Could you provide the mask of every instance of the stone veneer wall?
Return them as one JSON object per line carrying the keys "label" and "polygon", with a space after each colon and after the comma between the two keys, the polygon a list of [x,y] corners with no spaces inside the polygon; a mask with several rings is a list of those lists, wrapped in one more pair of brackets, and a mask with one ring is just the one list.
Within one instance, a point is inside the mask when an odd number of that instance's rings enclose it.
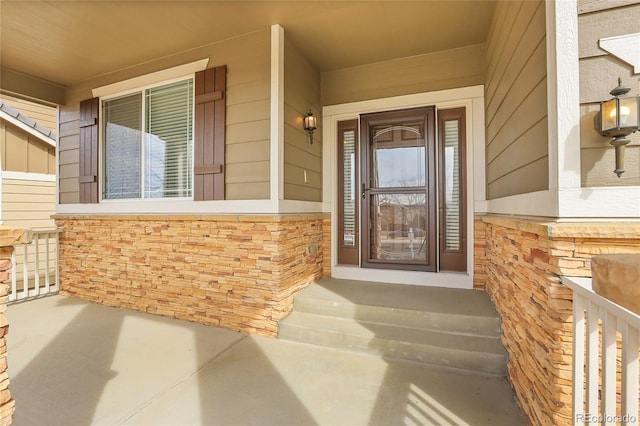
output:
{"label": "stone veneer wall", "polygon": [[12,228],[0,226],[0,426],[8,425],[12,423],[13,417],[16,407],[9,388],[10,381],[7,370],[8,362],[8,355],[6,343],[6,336],[9,331],[9,323],[5,314],[9,298],[10,288],[9,282],[12,264],[11,260],[15,245],[22,244],[27,244],[31,242],[31,235],[30,231],[20,228]]}
{"label": "stone veneer wall", "polygon": [[323,223],[323,277],[331,277],[331,252],[332,248],[331,243],[331,217],[329,216],[324,218]]}
{"label": "stone veneer wall", "polygon": [[291,311],[294,293],[321,277],[323,264],[323,214],[297,215],[128,216],[122,215],[56,216],[56,223],[63,231],[60,237],[60,293],[66,295],[104,304],[219,326],[239,331],[269,336],[277,335],[277,322]]}
{"label": "stone veneer wall", "polygon": [[7,371],[8,364],[7,355],[6,336],[9,330],[9,324],[5,314],[6,309],[9,297],[10,285],[6,283],[10,278],[11,264],[11,256],[13,252],[13,247],[1,247],[0,252],[0,290],[0,425],[7,425],[11,423],[15,409],[15,402],[12,398],[9,388],[10,381]]}
{"label": "stone veneer wall", "polygon": [[476,273],[474,287],[487,290],[502,318],[503,342],[509,354],[508,376],[524,412],[532,425],[573,425],[571,399],[572,373],[572,291],[560,283],[559,276],[591,276],[590,263],[592,257],[601,253],[640,253],[640,223],[553,223],[494,216],[475,216],[475,234],[474,261]]}

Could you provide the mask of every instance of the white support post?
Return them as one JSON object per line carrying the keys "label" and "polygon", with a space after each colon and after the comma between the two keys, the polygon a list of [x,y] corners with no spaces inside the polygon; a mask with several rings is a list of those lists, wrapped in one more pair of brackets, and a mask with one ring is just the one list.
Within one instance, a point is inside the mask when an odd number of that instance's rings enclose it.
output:
{"label": "white support post", "polygon": [[279,202],[284,199],[284,88],[284,30],[281,26],[276,24],[271,26],[271,93],[270,116],[270,199],[279,211]]}
{"label": "white support post", "polygon": [[50,234],[47,232],[45,235],[45,292],[49,294],[50,288],[50,258],[49,260],[50,254]]}
{"label": "white support post", "polygon": [[616,383],[617,379],[616,374],[616,364],[617,348],[616,344],[617,330],[618,325],[616,316],[609,312],[605,312],[603,316],[602,337],[602,407],[601,411],[605,419],[614,419],[616,414]]}
{"label": "white support post", "polygon": [[34,234],[34,238],[33,245],[35,253],[34,270],[34,292],[36,296],[40,294],[40,269],[39,238],[39,234]]}
{"label": "white support post", "polygon": [[28,257],[29,259],[28,252],[28,245],[24,245],[22,246],[23,250],[23,293],[24,297],[28,297],[30,293],[29,289],[28,270]]}
{"label": "white support post", "polygon": [[598,405],[599,397],[598,393],[599,383],[599,345],[598,306],[590,300],[587,305],[587,347],[586,351],[587,363],[587,377],[586,381],[587,387],[587,413],[593,415],[599,414]]}
{"label": "white support post", "polygon": [[11,272],[12,290],[9,299],[11,301],[17,300],[17,269],[16,260],[15,247],[14,249],[11,256],[11,261],[12,265],[11,268]]}
{"label": "white support post", "polygon": [[573,406],[572,408],[574,421],[577,425],[577,418],[584,415],[584,369],[585,357],[584,340],[586,324],[585,315],[586,302],[585,298],[574,292],[573,305],[573,337]]}
{"label": "white support post", "polygon": [[639,354],[638,350],[640,345],[639,330],[634,328],[627,324],[622,331],[622,409],[623,423],[627,425],[638,425],[639,383]]}

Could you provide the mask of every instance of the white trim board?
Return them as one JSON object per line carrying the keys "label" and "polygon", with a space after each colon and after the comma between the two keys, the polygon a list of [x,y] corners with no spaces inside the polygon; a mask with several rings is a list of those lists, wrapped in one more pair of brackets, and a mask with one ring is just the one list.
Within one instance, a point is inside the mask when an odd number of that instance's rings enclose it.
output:
{"label": "white trim board", "polygon": [[284,29],[279,25],[276,24],[271,26],[271,71],[270,92],[271,96],[270,103],[270,197],[272,201],[275,201],[284,199]]}
{"label": "white trim board", "polygon": [[208,64],[209,58],[200,60],[169,68],[140,76],[99,87],[93,89],[91,94],[95,97],[103,97],[125,92],[142,87],[159,83],[187,76],[191,76],[199,71],[205,70]]}
{"label": "white trim board", "polygon": [[322,205],[318,202],[312,202],[289,200],[228,200],[206,201],[178,200],[164,199],[160,200],[135,200],[103,202],[94,204],[56,204],[56,214],[83,215],[87,214],[106,215],[113,214],[160,215],[183,214],[208,215],[225,214],[280,214],[317,213],[321,211]]}
{"label": "white trim board", "polygon": [[2,173],[2,179],[9,180],[21,180],[25,181],[48,182],[56,182],[56,175],[54,174],[31,173],[27,172],[4,171]]}

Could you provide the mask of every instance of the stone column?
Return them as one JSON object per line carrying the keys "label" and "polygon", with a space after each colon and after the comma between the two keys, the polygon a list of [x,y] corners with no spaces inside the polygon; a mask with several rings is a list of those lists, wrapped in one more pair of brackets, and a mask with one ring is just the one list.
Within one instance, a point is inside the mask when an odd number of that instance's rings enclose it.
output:
{"label": "stone column", "polygon": [[31,232],[26,229],[0,226],[0,424],[2,426],[11,424],[15,407],[15,402],[12,397],[9,388],[10,381],[7,371],[7,355],[6,336],[9,330],[9,324],[5,314],[6,309],[9,298],[10,286],[9,282],[12,264],[11,260],[15,245],[31,243]]}

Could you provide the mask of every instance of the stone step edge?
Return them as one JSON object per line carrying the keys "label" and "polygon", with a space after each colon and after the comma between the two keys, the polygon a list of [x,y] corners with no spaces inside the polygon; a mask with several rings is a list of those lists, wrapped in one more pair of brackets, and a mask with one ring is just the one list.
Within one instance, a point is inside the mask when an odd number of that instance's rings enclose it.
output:
{"label": "stone step edge", "polygon": [[[494,338],[499,339],[501,335],[501,320],[497,317],[493,317],[463,314],[455,314],[375,305],[353,304],[355,303],[316,298],[300,298],[296,297],[292,313],[297,312],[336,318],[351,319],[361,322],[367,322],[384,325],[400,326],[422,330],[445,332],[468,336]],[[420,316],[427,315],[433,319],[423,326],[417,326],[410,321],[388,322],[371,320],[371,314],[366,312],[377,310],[390,314]],[[364,317],[355,319],[356,307],[365,308]],[[442,323],[447,324],[441,327],[431,325],[434,319],[440,319]],[[462,321],[466,327],[451,326],[451,322]],[[346,313],[338,312],[347,309]],[[333,312],[328,313],[327,308]]]}
{"label": "stone step edge", "polygon": [[[410,343],[407,345],[417,346],[426,351],[434,350],[462,356],[482,356],[483,360],[469,363],[468,365],[464,366],[459,363],[450,364],[438,363],[431,360],[420,359],[417,357],[408,357],[396,356],[392,353],[384,352],[368,347],[364,348],[356,347],[352,347],[329,343],[325,344],[313,340],[305,339],[300,339],[296,336],[286,337],[279,336],[277,337],[282,340],[292,341],[304,344],[309,344],[320,347],[327,347],[339,350],[379,357],[392,360],[415,363],[434,367],[451,369],[476,374],[481,374],[496,377],[506,377],[506,371],[507,355],[480,351],[472,351],[415,343]],[[373,341],[395,343],[400,345],[408,343],[390,339],[375,337],[368,342]],[[343,333],[327,330],[315,330],[316,332],[327,333],[333,335],[344,335]],[[304,330],[308,328],[292,325],[286,325],[290,327],[300,330]],[[365,336],[357,336],[351,336],[362,339],[368,338]]]}
{"label": "stone step edge", "polygon": [[[427,344],[417,340],[403,340],[400,338],[394,338],[399,334],[388,332],[383,336],[374,335],[373,337],[362,334],[355,330],[341,330],[336,327],[338,321],[342,322],[347,326],[352,323],[361,325],[370,324],[393,330],[404,330],[409,332],[422,333],[429,333],[441,335],[443,338],[449,336],[456,338],[469,338],[484,341],[487,345],[496,347],[497,351],[472,350],[462,349],[454,347],[444,347],[449,349],[469,353],[476,353],[489,354],[506,357],[507,353],[502,344],[500,337],[483,336],[455,333],[444,330],[423,329],[384,323],[378,323],[370,321],[352,321],[348,319],[308,313],[292,312],[288,317],[280,321],[278,336],[283,328],[291,327],[318,332],[322,331],[354,337],[374,340],[377,339],[393,342],[405,343],[425,346],[435,348],[442,348],[442,346]],[[322,328],[310,326],[299,322],[306,320],[311,320],[328,321],[331,325]]]}

